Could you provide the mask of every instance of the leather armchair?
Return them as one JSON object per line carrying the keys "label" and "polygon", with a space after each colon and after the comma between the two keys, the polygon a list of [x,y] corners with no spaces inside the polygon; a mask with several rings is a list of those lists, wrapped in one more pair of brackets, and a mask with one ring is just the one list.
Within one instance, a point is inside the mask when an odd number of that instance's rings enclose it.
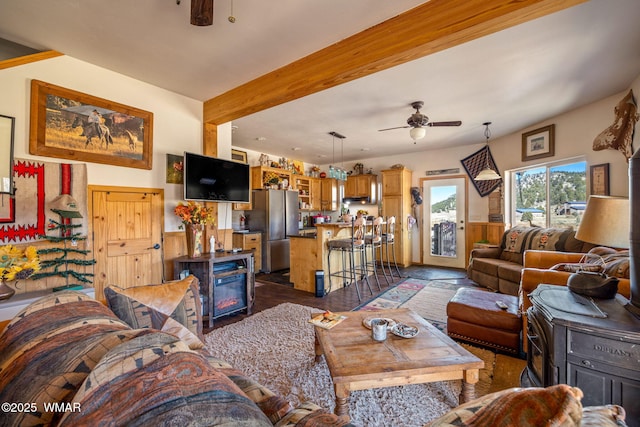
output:
{"label": "leather armchair", "polygon": [[[563,271],[551,270],[549,269],[557,264],[566,263],[579,263],[585,253],[577,253],[535,250],[527,250],[524,255],[524,267],[521,274],[521,282],[519,292],[519,305],[522,316],[523,332],[523,348],[526,353],[527,349],[527,342],[524,336],[527,332],[527,309],[533,305],[528,296],[540,284],[548,284],[560,286],[566,286],[569,277],[572,273]],[[630,279],[619,278],[618,293],[628,298],[630,297]]]}

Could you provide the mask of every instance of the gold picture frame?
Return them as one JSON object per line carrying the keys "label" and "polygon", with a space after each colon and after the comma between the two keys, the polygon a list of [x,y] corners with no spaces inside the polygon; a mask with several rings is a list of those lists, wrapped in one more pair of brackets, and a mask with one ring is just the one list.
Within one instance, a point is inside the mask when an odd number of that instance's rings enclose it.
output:
{"label": "gold picture frame", "polygon": [[604,163],[590,166],[590,195],[601,195],[608,196],[610,195],[609,174],[609,163]]}
{"label": "gold picture frame", "polygon": [[31,80],[30,136],[29,153],[36,155],[143,169],[152,169],[152,147],[153,113],[37,80]]}
{"label": "gold picture frame", "polygon": [[522,134],[522,161],[527,161],[554,156],[555,152],[555,125],[553,124],[528,132]]}
{"label": "gold picture frame", "polygon": [[247,152],[234,149],[232,149],[231,152],[231,159],[238,162],[247,163]]}

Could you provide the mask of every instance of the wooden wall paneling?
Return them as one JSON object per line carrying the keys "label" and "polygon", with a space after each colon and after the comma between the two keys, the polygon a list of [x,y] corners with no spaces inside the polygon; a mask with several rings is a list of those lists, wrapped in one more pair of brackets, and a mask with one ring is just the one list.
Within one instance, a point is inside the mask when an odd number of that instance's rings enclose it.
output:
{"label": "wooden wall paneling", "polygon": [[173,232],[167,232],[164,234],[163,251],[164,249],[163,258],[165,276],[163,280],[168,281],[173,280],[174,275],[173,266],[173,259],[182,256],[186,255],[186,240],[184,231],[177,231]]}

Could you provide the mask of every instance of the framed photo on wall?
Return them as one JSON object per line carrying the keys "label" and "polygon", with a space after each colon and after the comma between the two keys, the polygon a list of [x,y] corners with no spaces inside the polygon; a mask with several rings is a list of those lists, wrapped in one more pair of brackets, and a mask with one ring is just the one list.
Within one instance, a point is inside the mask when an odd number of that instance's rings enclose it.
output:
{"label": "framed photo on wall", "polygon": [[608,196],[610,195],[609,176],[609,163],[594,165],[590,166],[590,195],[601,195]]}
{"label": "framed photo on wall", "polygon": [[231,156],[232,160],[243,163],[247,163],[247,152],[233,149],[231,151]]}
{"label": "framed photo on wall", "polygon": [[555,125],[553,124],[528,132],[522,134],[522,161],[528,161],[548,157],[554,156],[555,152]]}
{"label": "framed photo on wall", "polygon": [[152,169],[152,147],[153,113],[37,80],[31,80],[30,136],[29,153],[36,155],[144,169]]}

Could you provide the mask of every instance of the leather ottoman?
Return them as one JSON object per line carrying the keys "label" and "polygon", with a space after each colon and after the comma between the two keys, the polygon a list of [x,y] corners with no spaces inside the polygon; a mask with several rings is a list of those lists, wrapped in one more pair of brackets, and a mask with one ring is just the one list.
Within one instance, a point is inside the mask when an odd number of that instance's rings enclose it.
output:
{"label": "leather ottoman", "polygon": [[[521,341],[522,323],[518,305],[518,298],[514,296],[486,291],[472,288],[460,288],[447,305],[447,332],[450,337],[466,341],[521,356]],[[506,305],[506,309],[502,309],[496,304],[498,300]]]}

